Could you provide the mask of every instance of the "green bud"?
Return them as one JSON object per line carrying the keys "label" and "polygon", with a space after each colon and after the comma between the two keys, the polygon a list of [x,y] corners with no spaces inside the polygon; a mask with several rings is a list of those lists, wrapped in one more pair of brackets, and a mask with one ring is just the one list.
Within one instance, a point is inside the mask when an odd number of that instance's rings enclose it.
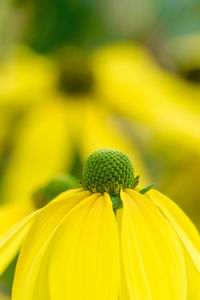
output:
{"label": "green bud", "polygon": [[67,190],[77,188],[80,186],[79,181],[74,176],[67,174],[60,174],[62,175],[58,175],[51,180],[44,186],[38,189],[33,195],[33,199],[34,203],[37,208],[41,208],[42,207],[48,203],[54,198],[61,193]]}
{"label": "green bud", "polygon": [[132,164],[128,156],[122,152],[117,150],[109,149],[102,149],[93,153],[89,156],[85,162],[83,172],[82,180],[82,184],[83,188],[92,192],[97,192],[102,193],[107,192],[111,195],[115,195],[119,194],[120,190],[126,188],[131,188],[133,184],[134,180],[134,169]]}

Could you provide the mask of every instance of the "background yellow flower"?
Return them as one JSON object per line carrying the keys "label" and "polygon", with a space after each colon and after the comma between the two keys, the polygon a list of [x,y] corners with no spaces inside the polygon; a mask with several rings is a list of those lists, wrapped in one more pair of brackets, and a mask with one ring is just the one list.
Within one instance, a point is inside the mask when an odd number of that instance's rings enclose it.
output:
{"label": "background yellow flower", "polygon": [[[69,85],[68,78],[63,84],[67,85],[64,93],[58,84],[61,70],[57,69],[57,73],[52,66],[51,72],[52,76],[55,75],[55,85],[46,89],[46,84],[49,78],[48,71],[45,65],[39,62],[43,61],[40,55],[36,61],[39,66],[39,70],[40,74],[47,74],[47,78],[37,78],[37,71],[34,65],[29,64],[29,59],[32,64],[35,57],[33,54],[33,59],[29,58],[26,62],[27,73],[25,68],[18,70],[18,74],[25,78],[29,77],[29,72],[38,80],[41,86],[41,92],[37,86],[33,88],[27,81],[23,82],[27,90],[22,89],[18,86],[21,96],[25,98],[29,96],[29,91],[37,91],[38,95],[30,95],[35,99],[34,103],[28,101],[26,109],[18,124],[18,130],[14,137],[13,148],[10,154],[9,160],[5,168],[3,176],[2,198],[4,202],[23,201],[29,200],[35,189],[42,184],[51,179],[51,177],[61,172],[68,172],[76,168],[78,173],[75,175],[80,175],[81,168],[81,164],[88,155],[90,153],[98,148],[113,147],[128,153],[136,163],[136,169],[144,178],[147,182],[147,177],[145,167],[140,158],[136,145],[125,136],[115,120],[112,119],[112,112],[107,105],[102,105],[102,101],[93,90],[85,91],[71,91],[72,85]],[[83,73],[77,75],[74,80],[78,80],[78,75],[85,76]],[[52,64],[49,58],[48,66]],[[15,106],[15,100],[13,97],[13,102]],[[82,87],[77,85],[77,89]],[[22,83],[23,79],[18,82]]]}

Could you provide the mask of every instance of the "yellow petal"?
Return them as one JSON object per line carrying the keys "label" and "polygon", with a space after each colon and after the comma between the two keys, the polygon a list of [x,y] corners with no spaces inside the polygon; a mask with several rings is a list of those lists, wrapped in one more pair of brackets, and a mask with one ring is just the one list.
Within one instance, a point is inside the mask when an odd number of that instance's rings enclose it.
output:
{"label": "yellow petal", "polygon": [[55,84],[55,70],[54,63],[45,56],[40,55],[24,46],[19,46],[14,49],[12,48],[11,54],[8,50],[7,57],[3,59],[3,64],[1,64],[0,73],[0,104],[10,104],[10,103],[14,106],[23,106],[31,102],[40,102],[44,100],[47,93],[52,90],[52,85]]}
{"label": "yellow petal", "polygon": [[126,192],[121,191],[121,195],[123,202],[123,211],[121,235],[122,259],[125,277],[122,282],[120,293],[120,300],[130,300],[135,299],[139,300],[148,299],[160,300],[161,299],[166,300],[177,299],[182,300],[186,299],[186,278],[184,258],[181,245],[176,233],[171,226],[161,215],[158,209],[152,205],[147,197],[133,190],[126,190]]}
{"label": "yellow petal", "polygon": [[[49,239],[47,242],[49,244],[46,246],[44,246],[44,251],[41,251],[39,255],[37,255],[37,261],[41,258],[41,262],[40,266],[34,262],[34,266],[30,268],[32,273],[37,272],[37,276],[35,284],[32,295],[30,293],[30,286],[27,287],[27,290],[29,290],[29,293],[26,299],[48,300],[52,300],[50,293],[48,277],[49,275],[49,267],[52,244]],[[90,198],[90,200],[94,199],[98,196],[96,195],[89,195],[89,192],[85,192],[80,195],[78,195],[72,199],[70,206],[71,206],[74,200],[74,205],[79,203],[81,200],[80,201],[80,197],[81,195],[81,199],[88,197]],[[67,216],[68,212],[64,217],[60,216],[61,219],[57,225],[54,231],[55,232],[57,231],[56,230],[63,222]],[[31,284],[33,287],[33,276],[31,279]],[[63,194],[63,200],[64,202],[66,197]],[[68,198],[66,202],[70,202]],[[51,224],[52,226],[52,220],[50,220]],[[58,196],[58,201],[60,200]],[[53,236],[53,233],[50,235]],[[37,266],[39,266],[38,270]]]}
{"label": "yellow petal", "polygon": [[[39,263],[34,263],[34,267],[30,269],[33,275],[35,273],[34,277],[31,277],[31,281],[28,285],[26,290],[27,296],[27,298],[21,298],[24,299],[29,299],[36,300],[34,299],[41,300],[52,300],[50,293],[49,282],[49,267],[51,251],[51,243],[48,243],[48,245],[44,247],[44,251],[43,249],[39,254],[37,258],[37,262],[39,259]],[[16,298],[16,297],[13,299],[22,299],[20,298]],[[34,282],[31,282],[33,278]]]}
{"label": "yellow petal", "polygon": [[2,273],[15,256],[17,253],[24,237],[29,229],[30,226],[35,216],[39,211],[40,210],[37,211],[32,213],[14,225],[8,230],[0,237],[0,274],[3,274]]}
{"label": "yellow petal", "polygon": [[24,204],[18,205],[4,205],[0,207],[0,221],[1,219],[0,226],[0,236],[11,227],[22,219],[27,215],[31,213],[34,209],[31,203],[29,202]]}
{"label": "yellow petal", "polygon": [[96,300],[116,300],[118,297],[119,271],[119,249],[117,228],[110,198],[107,194],[101,197],[98,193],[98,198],[93,200],[87,199],[70,212],[68,216],[62,225],[58,230],[52,242],[52,251],[50,263],[50,287],[52,299],[57,300],[63,299]]}
{"label": "yellow petal", "polygon": [[185,214],[174,202],[164,195],[157,191],[152,189],[148,193],[148,197],[159,207],[166,217],[170,222],[176,231],[184,245],[191,257],[194,263],[200,272],[200,236],[198,232],[193,224],[190,220]]}
{"label": "yellow petal", "polygon": [[199,300],[200,298],[200,273],[195,266],[193,262],[186,249],[184,249],[184,254],[186,267],[187,277],[187,300]]}
{"label": "yellow petal", "polygon": [[[45,252],[47,248],[48,244],[59,225],[63,220],[68,212],[71,208],[82,200],[90,195],[90,193],[86,191],[79,192],[79,190],[71,190],[61,194],[46,206],[42,210],[40,214],[35,219],[25,240],[21,249],[17,265],[13,288],[13,294],[12,299],[21,300],[38,299],[44,299],[43,297],[39,298],[39,293],[44,292],[41,289],[35,288],[36,280],[40,282],[41,277],[43,272],[39,273],[41,264],[43,260],[45,264],[46,257]],[[46,273],[44,277],[43,275],[43,280],[47,281],[47,277]],[[45,290],[45,282],[43,281],[43,287]],[[37,297],[34,296],[36,292],[38,293]],[[45,299],[48,299],[46,294]]]}
{"label": "yellow petal", "polygon": [[71,150],[66,123],[66,115],[64,109],[65,106],[63,102],[55,101],[49,101],[48,103],[35,106],[27,115],[22,125],[22,127],[17,137],[15,148],[4,176],[3,181],[3,193],[5,202],[21,201],[26,201],[31,197],[33,192],[40,186],[44,184],[58,173],[63,172],[71,165]]}

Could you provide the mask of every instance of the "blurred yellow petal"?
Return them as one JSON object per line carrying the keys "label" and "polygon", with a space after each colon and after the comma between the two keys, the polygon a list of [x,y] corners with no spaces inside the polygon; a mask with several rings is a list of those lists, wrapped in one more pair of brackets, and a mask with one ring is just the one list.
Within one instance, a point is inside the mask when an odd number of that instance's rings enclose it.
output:
{"label": "blurred yellow petal", "polygon": [[32,194],[38,187],[43,185],[55,175],[67,170],[71,164],[71,146],[66,124],[66,117],[63,102],[55,101],[51,101],[46,105],[42,104],[34,107],[32,109],[28,114],[22,124],[22,127],[16,139],[16,145],[3,179],[3,200],[6,202],[21,201],[26,201],[31,198]]}
{"label": "blurred yellow petal", "polygon": [[8,230],[0,237],[0,274],[3,274],[2,273],[15,256],[17,253],[24,237],[26,234],[35,216],[38,212],[37,210],[36,212],[32,213],[14,225]]}
{"label": "blurred yellow petal", "polygon": [[150,190],[148,193],[149,198],[158,206],[172,225],[176,231],[188,252],[199,271],[200,273],[200,236],[194,225],[181,209],[171,200],[167,197],[159,192],[155,190]]}
{"label": "blurred yellow petal", "polygon": [[[43,298],[38,298],[41,291],[36,288],[38,294],[36,298],[35,295],[36,291],[34,291],[37,277],[43,276],[39,271],[43,259],[46,260],[46,254],[44,258],[44,255],[46,250],[49,242],[59,226],[62,222],[69,210],[80,201],[89,196],[91,192],[85,191],[80,193],[79,190],[71,190],[61,194],[57,197],[51,202],[45,208],[35,219],[25,240],[21,249],[20,254],[17,265],[15,278],[13,288],[13,299],[27,300],[32,299],[45,299]],[[44,279],[47,280],[47,276],[45,275]],[[44,286],[45,288],[45,281]]]}
{"label": "blurred yellow petal", "polygon": [[112,300],[116,300],[118,296],[119,272],[119,249],[117,228],[110,198],[108,195],[102,196],[99,194],[98,198],[93,200],[87,199],[83,201],[72,210],[58,230],[52,241],[52,253],[50,263],[50,280],[49,284],[51,292],[52,299],[57,300],[63,299]]}
{"label": "blurred yellow petal", "polygon": [[[113,109],[137,121],[145,124],[166,139],[167,138],[171,141],[178,142],[187,147],[192,147],[199,151],[200,149],[200,133],[199,129],[200,125],[199,112],[200,110],[199,101],[192,102],[191,97],[192,97],[191,90],[184,82],[159,67],[145,48],[136,44],[120,44],[108,46],[98,50],[93,59],[93,67],[97,80],[97,88],[100,96],[112,105]],[[197,98],[200,99],[200,90]]]}
{"label": "blurred yellow petal", "polygon": [[16,223],[32,212],[34,209],[30,202],[27,203],[19,205],[5,205],[0,207],[0,221],[1,219],[0,226],[0,236],[11,227]]}
{"label": "blurred yellow petal", "polygon": [[161,215],[156,207],[151,209],[152,205],[149,204],[149,199],[145,196],[133,190],[126,190],[126,192],[121,191],[121,195],[123,202],[123,210],[121,236],[122,259],[124,268],[125,282],[120,291],[120,300],[137,299],[137,300],[150,299],[158,300],[163,299],[169,300],[174,299],[181,300],[186,299],[186,276],[184,258],[182,248],[178,238],[175,232],[171,226]]}
{"label": "blurred yellow petal", "polygon": [[8,52],[7,57],[4,57],[3,63],[0,64],[0,104],[8,104],[10,103],[14,106],[19,106],[23,104],[44,100],[46,97],[47,92],[51,91],[55,83],[55,69],[54,65],[51,60],[44,56],[38,54],[24,46],[20,46],[10,52]]}

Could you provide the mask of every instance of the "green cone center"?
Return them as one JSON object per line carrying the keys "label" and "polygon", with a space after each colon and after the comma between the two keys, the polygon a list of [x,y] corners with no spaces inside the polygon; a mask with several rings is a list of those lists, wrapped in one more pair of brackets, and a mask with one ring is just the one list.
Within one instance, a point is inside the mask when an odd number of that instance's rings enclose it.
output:
{"label": "green cone center", "polygon": [[82,182],[83,188],[92,192],[97,192],[102,193],[107,192],[112,195],[118,194],[121,189],[127,188],[131,188],[133,184],[134,180],[134,169],[132,164],[128,156],[122,152],[117,150],[109,149],[102,149],[93,153],[89,156],[85,162],[83,171]]}
{"label": "green cone center", "polygon": [[66,92],[72,95],[80,95],[87,94],[92,91],[94,82],[94,79],[92,74],[89,69],[79,68],[79,69],[74,67],[73,69],[63,69],[60,75],[59,82],[59,88],[64,92]]}

